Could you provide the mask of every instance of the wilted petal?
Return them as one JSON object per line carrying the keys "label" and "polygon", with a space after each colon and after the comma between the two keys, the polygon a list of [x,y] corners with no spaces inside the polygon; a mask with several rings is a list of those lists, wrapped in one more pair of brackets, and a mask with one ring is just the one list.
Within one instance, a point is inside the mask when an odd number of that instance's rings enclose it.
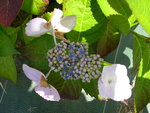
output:
{"label": "wilted petal", "polygon": [[32,68],[25,64],[23,64],[23,70],[25,74],[27,77],[28,78],[33,81],[37,83],[38,84],[40,84],[41,76],[43,76],[45,75],[41,72],[33,68]]}
{"label": "wilted petal", "polygon": [[42,87],[38,86],[35,88],[35,92],[41,96],[43,98],[49,101],[59,101],[60,100],[60,96],[58,92],[53,86],[47,87]]}
{"label": "wilted petal", "polygon": [[67,16],[61,19],[61,21],[56,25],[54,29],[56,29],[60,32],[66,33],[69,32],[75,27],[76,23],[76,16],[74,15],[69,15],[71,16]]}
{"label": "wilted petal", "polygon": [[26,25],[25,32],[27,36],[39,36],[44,34],[49,31],[50,31],[50,29],[45,27],[45,24],[47,24],[47,21],[45,19],[41,18],[37,18],[39,17],[35,18],[29,21]]}
{"label": "wilted petal", "polygon": [[99,92],[102,98],[110,98],[116,101],[123,101],[124,99],[128,99],[131,95],[131,85],[129,83],[129,79],[127,75],[127,70],[125,66],[120,64],[114,64],[110,66],[104,66],[102,73],[102,75],[99,80],[98,83]]}
{"label": "wilted petal", "polygon": [[52,18],[51,19],[51,23],[54,28],[60,21],[63,15],[63,12],[59,9],[55,8],[53,12]]}

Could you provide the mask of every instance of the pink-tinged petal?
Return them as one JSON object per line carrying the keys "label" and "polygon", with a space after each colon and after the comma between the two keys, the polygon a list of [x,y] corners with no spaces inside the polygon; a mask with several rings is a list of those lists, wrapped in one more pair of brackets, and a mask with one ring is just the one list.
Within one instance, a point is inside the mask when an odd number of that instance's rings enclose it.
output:
{"label": "pink-tinged petal", "polygon": [[76,16],[74,15],[70,15],[72,16],[67,16],[61,19],[61,21],[56,25],[54,29],[56,29],[60,32],[66,33],[71,31],[75,26],[76,24]]}
{"label": "pink-tinged petal", "polygon": [[45,77],[43,73],[33,68],[32,68],[25,64],[23,64],[23,70],[26,76],[26,77],[35,82],[38,84],[40,84],[41,76],[44,76]]}
{"label": "pink-tinged petal", "polygon": [[52,18],[51,19],[51,23],[54,28],[60,21],[63,15],[63,12],[59,9],[55,8],[53,12]]}
{"label": "pink-tinged petal", "polygon": [[40,96],[48,101],[59,101],[60,100],[60,96],[58,92],[53,86],[49,87],[42,87],[38,86],[35,88],[35,92],[40,95]]}
{"label": "pink-tinged petal", "polygon": [[49,29],[44,26],[48,23],[47,22],[45,19],[37,17],[38,18],[35,18],[29,21],[26,25],[25,32],[27,36],[39,36],[44,34],[50,30],[51,29]]}
{"label": "pink-tinged petal", "polygon": [[[99,93],[102,98],[109,98],[114,97],[114,92],[115,94],[114,90],[115,84],[113,85],[107,84],[103,82],[102,83],[102,79],[99,79],[98,83],[98,87]],[[108,92],[109,92],[109,93],[108,94]]]}

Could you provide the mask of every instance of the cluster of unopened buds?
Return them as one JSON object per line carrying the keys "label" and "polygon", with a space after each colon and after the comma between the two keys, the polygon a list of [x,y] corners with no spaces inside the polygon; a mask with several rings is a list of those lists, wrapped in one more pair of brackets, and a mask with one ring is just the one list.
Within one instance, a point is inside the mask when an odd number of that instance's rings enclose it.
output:
{"label": "cluster of unopened buds", "polygon": [[91,82],[89,81],[93,78],[97,78],[100,76],[100,72],[99,70],[101,66],[101,60],[100,56],[95,54],[91,55],[88,55],[88,45],[84,43],[78,43],[80,42],[75,43],[73,42],[68,44],[62,41],[55,46],[55,47],[48,51],[47,56],[49,63],[49,67],[55,72],[56,72],[60,71],[60,75],[65,79],[71,79],[75,80],[78,79],[82,79],[83,82]]}

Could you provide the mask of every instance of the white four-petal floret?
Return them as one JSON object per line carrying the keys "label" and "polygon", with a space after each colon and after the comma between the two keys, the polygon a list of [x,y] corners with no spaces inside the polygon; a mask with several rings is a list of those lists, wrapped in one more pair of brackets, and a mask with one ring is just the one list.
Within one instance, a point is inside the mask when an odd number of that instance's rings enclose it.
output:
{"label": "white four-petal floret", "polygon": [[128,83],[130,82],[128,77],[127,74],[127,70],[125,66],[120,64],[114,64],[110,66],[104,66],[101,77],[99,78],[98,85],[99,93],[102,98],[108,98],[112,99],[116,101],[123,101],[129,98],[130,98],[131,94],[131,85]]}
{"label": "white four-petal floret", "polygon": [[25,32],[27,36],[39,36],[44,34],[48,32],[52,33],[50,34],[53,35],[54,30],[56,30],[60,32],[65,33],[69,32],[73,29],[76,24],[76,16],[74,15],[67,16],[65,17],[61,17],[63,16],[63,12],[59,9],[57,9],[55,8],[52,14],[52,16],[50,22],[47,22],[45,19],[38,17],[31,20],[26,24]]}

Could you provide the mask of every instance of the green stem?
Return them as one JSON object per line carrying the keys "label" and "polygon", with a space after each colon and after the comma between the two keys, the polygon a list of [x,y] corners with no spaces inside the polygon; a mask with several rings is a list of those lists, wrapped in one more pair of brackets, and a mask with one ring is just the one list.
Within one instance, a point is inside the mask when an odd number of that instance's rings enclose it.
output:
{"label": "green stem", "polygon": [[107,66],[111,65],[111,63],[104,61],[102,61],[102,66]]}

